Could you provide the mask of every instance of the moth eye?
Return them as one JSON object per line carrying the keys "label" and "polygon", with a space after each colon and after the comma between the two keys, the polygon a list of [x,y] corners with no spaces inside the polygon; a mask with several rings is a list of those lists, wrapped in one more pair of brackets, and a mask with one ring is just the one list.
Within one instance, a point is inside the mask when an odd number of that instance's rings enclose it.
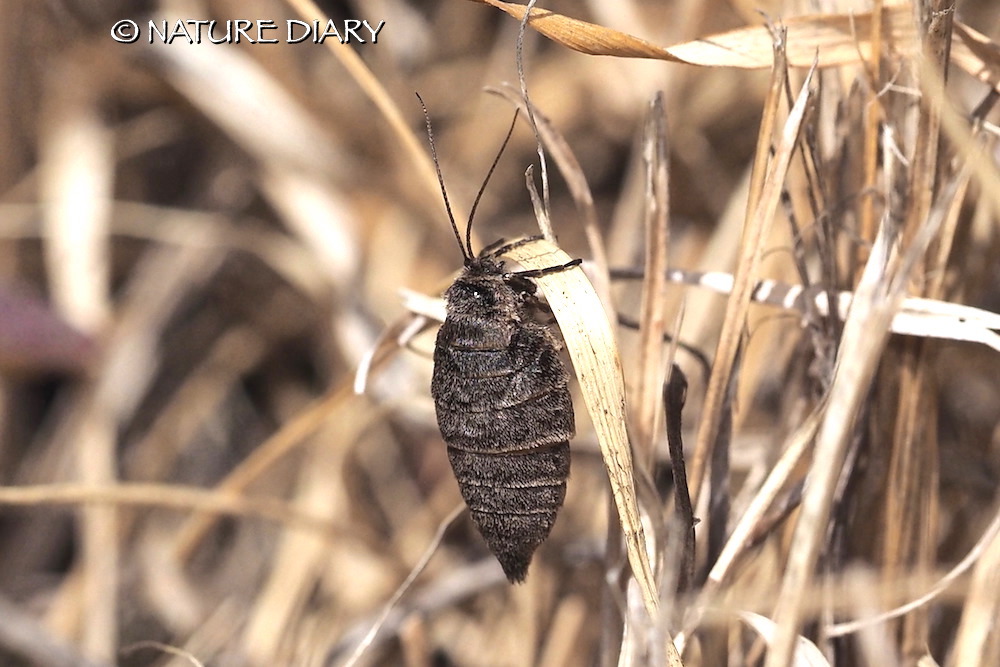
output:
{"label": "moth eye", "polygon": [[491,306],[495,305],[495,300],[493,294],[489,289],[476,285],[468,285],[468,291],[474,300],[479,304],[485,306]]}
{"label": "moth eye", "polygon": [[477,300],[484,306],[491,306],[495,305],[495,299],[493,294],[487,290],[481,289],[476,291],[476,296]]}

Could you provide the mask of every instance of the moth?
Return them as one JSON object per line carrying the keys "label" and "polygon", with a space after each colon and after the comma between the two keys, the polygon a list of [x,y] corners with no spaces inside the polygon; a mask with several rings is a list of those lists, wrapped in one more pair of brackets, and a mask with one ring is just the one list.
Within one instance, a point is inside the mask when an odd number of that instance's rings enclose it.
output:
{"label": "moth", "polygon": [[475,209],[513,132],[516,116],[472,206],[464,241],[454,220],[434,146],[429,116],[422,101],[434,163],[451,226],[463,255],[464,269],[445,294],[447,316],[436,337],[431,388],[439,428],[447,446],[450,463],[473,521],[510,582],[523,582],[535,550],[548,536],[564,500],[570,465],[569,440],[576,434],[568,373],[559,355],[560,345],[553,334],[538,318],[539,307],[532,278],[576,266],[581,260],[539,270],[508,272],[499,257],[513,246],[488,247],[478,254],[471,252],[471,227]]}

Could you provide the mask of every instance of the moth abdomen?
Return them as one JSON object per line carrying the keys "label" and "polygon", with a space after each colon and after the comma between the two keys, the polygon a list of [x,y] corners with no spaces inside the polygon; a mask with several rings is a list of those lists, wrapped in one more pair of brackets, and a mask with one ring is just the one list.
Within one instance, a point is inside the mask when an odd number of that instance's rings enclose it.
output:
{"label": "moth abdomen", "polygon": [[564,441],[529,453],[488,454],[467,452],[449,446],[449,457],[462,494],[472,517],[491,551],[499,561],[508,579],[513,582],[523,581],[535,550],[548,536],[565,498],[570,456],[568,442]]}
{"label": "moth abdomen", "polygon": [[[509,488],[522,488],[535,484],[559,484],[569,476],[569,460],[562,448],[562,443],[557,443],[554,447],[536,449],[531,456],[517,458],[518,454],[511,454],[503,466],[498,466],[489,461],[484,465],[483,454],[461,450],[453,447],[448,447],[448,455],[454,469],[460,469],[468,484],[476,484],[486,487]],[[467,471],[472,475],[464,475]]]}
{"label": "moth abdomen", "polygon": [[524,580],[532,557],[539,544],[546,539],[554,523],[558,507],[551,511],[520,515],[508,513],[491,513],[471,510],[470,513],[491,551],[499,562],[506,576],[511,583],[518,583]]}
{"label": "moth abdomen", "polygon": [[453,323],[450,328],[449,336],[451,349],[458,354],[465,352],[471,355],[497,353],[504,357],[508,350],[511,338],[516,330],[515,323],[480,321],[471,320],[464,318]]}
{"label": "moth abdomen", "polygon": [[572,424],[565,424],[565,403],[554,397],[545,397],[550,400],[540,401],[536,404],[524,404],[502,410],[485,410],[456,412],[445,407],[438,410],[439,427],[445,440],[450,446],[466,451],[489,454],[527,453],[534,449],[550,446],[562,441],[566,441],[573,436]]}
{"label": "moth abdomen", "polygon": [[553,383],[551,378],[547,378],[543,374],[522,369],[503,374],[498,371],[488,376],[470,378],[454,375],[447,392],[442,392],[441,406],[455,412],[490,412],[527,410],[534,406],[543,409],[549,400],[549,396],[566,388],[563,383]]}
{"label": "moth abdomen", "polygon": [[445,346],[436,346],[434,353],[435,368],[439,368],[442,377],[449,376],[449,382],[453,384],[455,379],[469,381],[512,376],[526,369],[547,367],[552,364],[552,360],[541,358],[559,354],[553,344],[547,342],[544,336],[532,330],[536,327],[521,326],[510,336],[503,348],[497,349],[473,349],[452,344]]}
{"label": "moth abdomen", "polygon": [[[541,477],[526,485],[522,479],[512,486],[482,485],[477,478],[475,468],[483,462],[471,462],[466,459],[465,463],[472,463],[472,469],[463,469],[459,482],[463,488],[463,494],[467,504],[472,512],[483,511],[499,514],[523,515],[556,512],[561,506],[565,497],[566,485],[565,479],[554,479],[550,477]],[[487,465],[492,465],[498,461],[492,461]]]}

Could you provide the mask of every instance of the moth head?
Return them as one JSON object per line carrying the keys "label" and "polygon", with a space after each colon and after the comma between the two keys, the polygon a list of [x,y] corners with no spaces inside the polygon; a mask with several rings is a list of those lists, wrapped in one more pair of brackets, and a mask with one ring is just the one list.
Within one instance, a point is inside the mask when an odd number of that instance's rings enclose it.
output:
{"label": "moth head", "polygon": [[[520,307],[517,293],[508,286],[501,271],[497,269],[498,263],[493,260],[474,260],[451,286],[445,294],[449,315],[465,315],[485,318],[510,317],[516,315]],[[489,261],[491,270],[483,270],[477,265],[479,261]]]}

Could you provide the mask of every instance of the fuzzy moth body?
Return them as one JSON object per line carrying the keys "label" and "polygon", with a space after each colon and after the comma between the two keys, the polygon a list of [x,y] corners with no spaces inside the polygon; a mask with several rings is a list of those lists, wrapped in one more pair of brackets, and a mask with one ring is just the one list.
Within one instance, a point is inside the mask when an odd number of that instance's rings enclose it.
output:
{"label": "fuzzy moth body", "polygon": [[576,430],[567,373],[558,353],[559,345],[550,331],[534,319],[529,302],[535,296],[514,286],[500,261],[479,256],[467,262],[464,271],[446,292],[447,318],[437,335],[431,391],[435,402],[438,425],[447,444],[451,465],[475,524],[511,582],[523,581],[535,550],[547,538],[565,496],[570,464],[569,443]]}

